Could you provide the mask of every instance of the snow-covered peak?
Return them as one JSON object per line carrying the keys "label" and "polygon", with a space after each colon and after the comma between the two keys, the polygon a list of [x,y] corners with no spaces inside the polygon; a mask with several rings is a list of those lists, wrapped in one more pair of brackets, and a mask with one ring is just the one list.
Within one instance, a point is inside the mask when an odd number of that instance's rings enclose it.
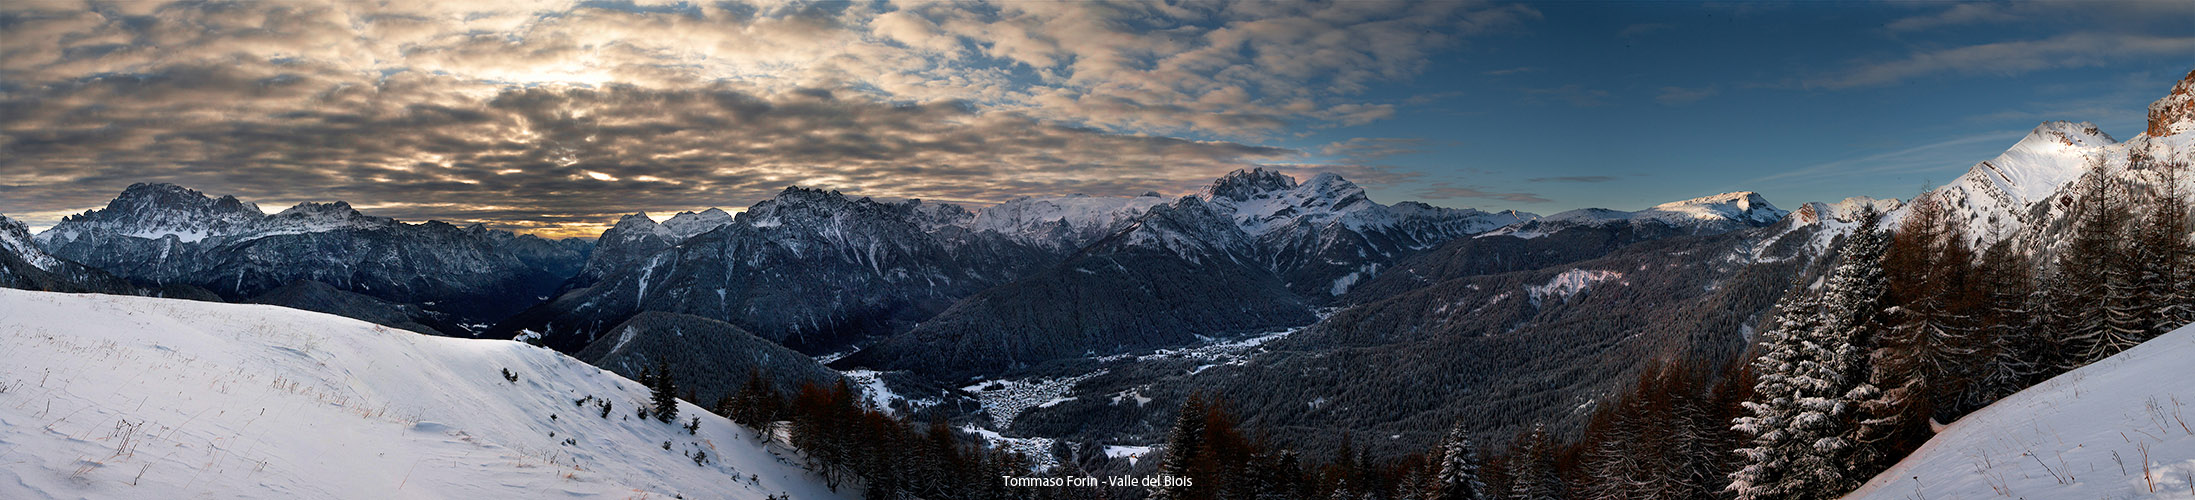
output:
{"label": "snow-covered peak", "polygon": [[2145,134],[2155,138],[2195,131],[2195,71],[2191,71],[2172,90],[2168,95],[2152,103],[2148,110],[2148,125]]}
{"label": "snow-covered peak", "polygon": [[66,241],[88,232],[101,232],[148,239],[174,236],[186,242],[244,232],[266,215],[255,205],[244,203],[232,196],[211,198],[198,191],[171,184],[138,183],[130,186],[104,208],[70,216],[38,236],[41,242]]}
{"label": "snow-covered peak", "polygon": [[661,226],[666,229],[678,239],[689,238],[709,231],[733,222],[734,216],[718,208],[710,208],[700,212],[681,212],[662,222]]}
{"label": "snow-covered peak", "polygon": [[1997,157],[1974,165],[1959,181],[1986,182],[1990,188],[2001,191],[2022,206],[2047,196],[2085,171],[2091,154],[2101,147],[2118,143],[2090,122],[2052,121],[2040,124],[2019,142]]}
{"label": "snow-covered peak", "polygon": [[22,260],[42,270],[53,271],[61,262],[36,246],[26,224],[0,214],[0,253],[15,255]]}
{"label": "snow-covered peak", "polygon": [[1758,193],[1740,191],[1659,204],[1643,210],[1632,212],[1600,208],[1576,209],[1526,221],[1484,233],[1480,237],[1505,236],[1533,238],[1550,234],[1565,228],[1577,226],[1596,227],[1622,223],[1654,223],[1695,232],[1718,232],[1773,225],[1789,214],[1775,207]]}
{"label": "snow-covered peak", "polygon": [[1758,193],[1746,191],[1719,194],[1660,204],[1639,213],[1644,216],[1672,218],[1689,222],[1696,221],[1732,221],[1757,226],[1771,224],[1781,219],[1787,212],[1777,209]]}
{"label": "snow-covered peak", "polygon": [[1228,218],[1224,209],[1199,197],[1190,196],[1182,198],[1173,203],[1154,206],[1125,230],[1120,242],[1126,246],[1165,250],[1195,263],[1206,259],[1235,258],[1249,254],[1250,238]]}
{"label": "snow-covered peak", "polygon": [[969,229],[978,232],[989,231],[1020,240],[1046,246],[1079,246],[1102,236],[1113,228],[1144,213],[1152,207],[1172,201],[1153,192],[1144,196],[1126,197],[1075,195],[1042,198],[1024,197],[1012,199],[979,211],[969,223]]}
{"label": "snow-covered peak", "polygon": [[604,232],[601,240],[628,239],[644,235],[657,237],[667,240],[666,243],[675,243],[676,234],[662,224],[655,221],[646,212],[638,212],[623,216],[609,229]]}
{"label": "snow-covered peak", "polygon": [[[2014,234],[2026,228],[2031,207],[2080,177],[2094,165],[2113,156],[2110,152],[2118,143],[2091,123],[2055,121],[2042,123],[2012,147],[1996,157],[1976,164],[1957,179],[1930,193],[1967,225],[1967,234],[1978,246],[1995,240],[1989,238]],[[1887,220],[1901,220],[1903,211],[1888,214]]]}
{"label": "snow-covered peak", "polygon": [[1860,213],[1870,208],[1877,213],[1887,213],[1902,207],[1903,201],[1894,198],[1880,199],[1863,196],[1855,196],[1833,203],[1810,202],[1803,205],[1788,216],[1800,225],[1814,224],[1826,221],[1856,222]]}
{"label": "snow-covered peak", "polygon": [[345,229],[367,229],[393,226],[397,223],[393,219],[368,216],[356,210],[346,202],[337,201],[329,203],[304,202],[259,221],[250,231],[251,236],[260,237],[281,234],[298,234],[331,231]]}
{"label": "snow-covered peak", "polygon": [[1339,219],[1353,229],[1375,226],[1385,227],[1395,223],[1395,215],[1369,199],[1361,187],[1333,173],[1320,173],[1300,185],[1291,177],[1277,172],[1258,169],[1250,171],[1236,171],[1216,181],[1207,191],[1210,203],[1233,219],[1249,235],[1263,235],[1299,222],[1319,226]]}

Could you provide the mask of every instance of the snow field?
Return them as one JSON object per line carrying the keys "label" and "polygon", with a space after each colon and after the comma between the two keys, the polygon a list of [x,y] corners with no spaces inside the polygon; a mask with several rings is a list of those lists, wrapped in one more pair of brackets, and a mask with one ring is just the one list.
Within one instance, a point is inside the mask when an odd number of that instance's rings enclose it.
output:
{"label": "snow field", "polygon": [[[680,426],[634,417],[649,393],[638,384],[548,350],[508,341],[458,339],[420,335],[344,318],[271,306],[205,303],[167,299],[0,290],[0,378],[0,498],[516,498],[554,496],[629,498],[762,498],[777,493],[802,498],[838,498],[804,473],[787,450],[766,448],[752,433],[682,402]],[[589,396],[612,401],[613,411],[604,419],[595,404],[574,405]],[[682,425],[698,415],[702,425],[690,436]],[[691,456],[703,450],[709,459],[698,463]]]}
{"label": "snow field", "polygon": [[2050,499],[2195,498],[2195,385],[2195,324],[2151,340],[2125,352],[2052,379],[2000,401],[1949,425],[1920,449],[1845,498],[1849,499]]}

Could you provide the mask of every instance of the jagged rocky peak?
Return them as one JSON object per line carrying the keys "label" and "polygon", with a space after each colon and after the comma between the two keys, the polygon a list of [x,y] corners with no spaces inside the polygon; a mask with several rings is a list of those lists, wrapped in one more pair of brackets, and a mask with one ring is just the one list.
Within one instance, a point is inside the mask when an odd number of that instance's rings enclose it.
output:
{"label": "jagged rocky peak", "polygon": [[773,198],[760,202],[733,217],[734,221],[760,228],[772,228],[796,221],[808,221],[862,219],[892,219],[917,224],[927,231],[964,223],[974,215],[957,205],[925,202],[918,199],[910,199],[898,202],[883,202],[867,197],[851,198],[838,191],[789,186]]}
{"label": "jagged rocky peak", "polygon": [[1268,196],[1272,193],[1293,189],[1298,185],[1295,179],[1280,172],[1259,168],[1250,170],[1235,170],[1216,180],[1205,192],[1214,200],[1225,199],[1240,202]]}
{"label": "jagged rocky peak", "polygon": [[1342,217],[1352,228],[1392,225],[1394,216],[1368,198],[1361,187],[1333,173],[1321,173],[1298,185],[1294,178],[1275,171],[1255,170],[1237,170],[1217,180],[1207,191],[1211,203],[1226,212],[1246,231],[1254,235],[1265,235],[1299,220],[1321,225]]}
{"label": "jagged rocky peak", "polygon": [[106,232],[145,239],[157,239],[171,235],[187,242],[245,231],[266,215],[255,205],[242,202],[232,196],[212,198],[198,191],[167,183],[138,183],[130,186],[104,208],[66,217],[52,229],[40,235],[41,241],[69,240],[86,231]]}
{"label": "jagged rocky peak", "polygon": [[2152,103],[2148,110],[2148,127],[2144,133],[2152,137],[2160,137],[2195,131],[2195,70],[2191,70],[2172,90],[2168,95]]}

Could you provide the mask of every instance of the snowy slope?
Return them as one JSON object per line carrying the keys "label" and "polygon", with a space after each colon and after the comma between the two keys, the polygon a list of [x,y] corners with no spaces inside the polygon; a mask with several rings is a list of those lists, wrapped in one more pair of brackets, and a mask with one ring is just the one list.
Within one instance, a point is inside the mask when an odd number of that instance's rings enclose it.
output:
{"label": "snowy slope", "polygon": [[2195,430],[2195,388],[2186,383],[2195,377],[2195,325],[2188,326],[2089,366],[2065,374],[2007,398],[1955,422],[1914,453],[1846,498],[1850,499],[1956,499],[2008,498],[2047,499],[2195,498]]}
{"label": "snowy slope", "polygon": [[[773,457],[745,430],[682,402],[681,416],[703,415],[699,435],[689,435],[682,427],[629,417],[648,394],[640,385],[551,351],[508,341],[454,339],[414,334],[334,316],[269,306],[220,304],[163,299],[0,290],[0,386],[0,498],[503,498],[580,497],[603,498],[755,498],[784,492],[801,499],[836,497],[795,466]],[[573,402],[588,396],[614,401],[607,419],[591,402],[581,409]],[[712,462],[699,466],[685,454],[705,448]],[[502,378],[502,368],[518,375],[515,384]]]}

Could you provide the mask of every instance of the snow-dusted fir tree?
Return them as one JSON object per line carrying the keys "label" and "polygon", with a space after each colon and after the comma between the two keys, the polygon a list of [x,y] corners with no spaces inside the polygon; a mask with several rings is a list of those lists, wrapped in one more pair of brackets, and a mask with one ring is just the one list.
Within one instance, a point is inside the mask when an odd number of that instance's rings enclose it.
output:
{"label": "snow-dusted fir tree", "polygon": [[1871,341],[1885,281],[1879,261],[1886,246],[1878,213],[1862,213],[1863,222],[1844,245],[1840,262],[1832,271],[1823,295],[1817,300],[1799,286],[1780,301],[1778,325],[1761,335],[1761,354],[1753,363],[1759,374],[1754,397],[1743,403],[1749,415],[1735,419],[1733,429],[1749,437],[1753,446],[1739,450],[1743,467],[1732,475],[1730,490],[1743,500],[1834,498],[1858,484],[1849,471],[1868,461],[1854,441],[1856,402],[1876,396],[1874,388],[1863,382],[1865,345]]}
{"label": "snow-dusted fir tree", "polygon": [[1425,497],[1429,500],[1490,500],[1486,486],[1480,479],[1478,456],[1460,423],[1453,427],[1441,443],[1434,489]]}
{"label": "snow-dusted fir tree", "polygon": [[1788,429],[1797,415],[1800,390],[1797,375],[1802,364],[1810,362],[1806,342],[1820,326],[1821,314],[1819,296],[1802,283],[1785,294],[1774,308],[1777,312],[1774,326],[1759,333],[1760,354],[1751,362],[1758,372],[1754,396],[1742,404],[1748,413],[1735,419],[1733,429],[1750,438],[1750,447],[1737,450],[1744,462],[1743,467],[1732,474],[1730,490],[1743,499],[1770,499],[1795,497],[1791,482],[1793,457],[1807,445],[1798,441],[1799,436]]}

